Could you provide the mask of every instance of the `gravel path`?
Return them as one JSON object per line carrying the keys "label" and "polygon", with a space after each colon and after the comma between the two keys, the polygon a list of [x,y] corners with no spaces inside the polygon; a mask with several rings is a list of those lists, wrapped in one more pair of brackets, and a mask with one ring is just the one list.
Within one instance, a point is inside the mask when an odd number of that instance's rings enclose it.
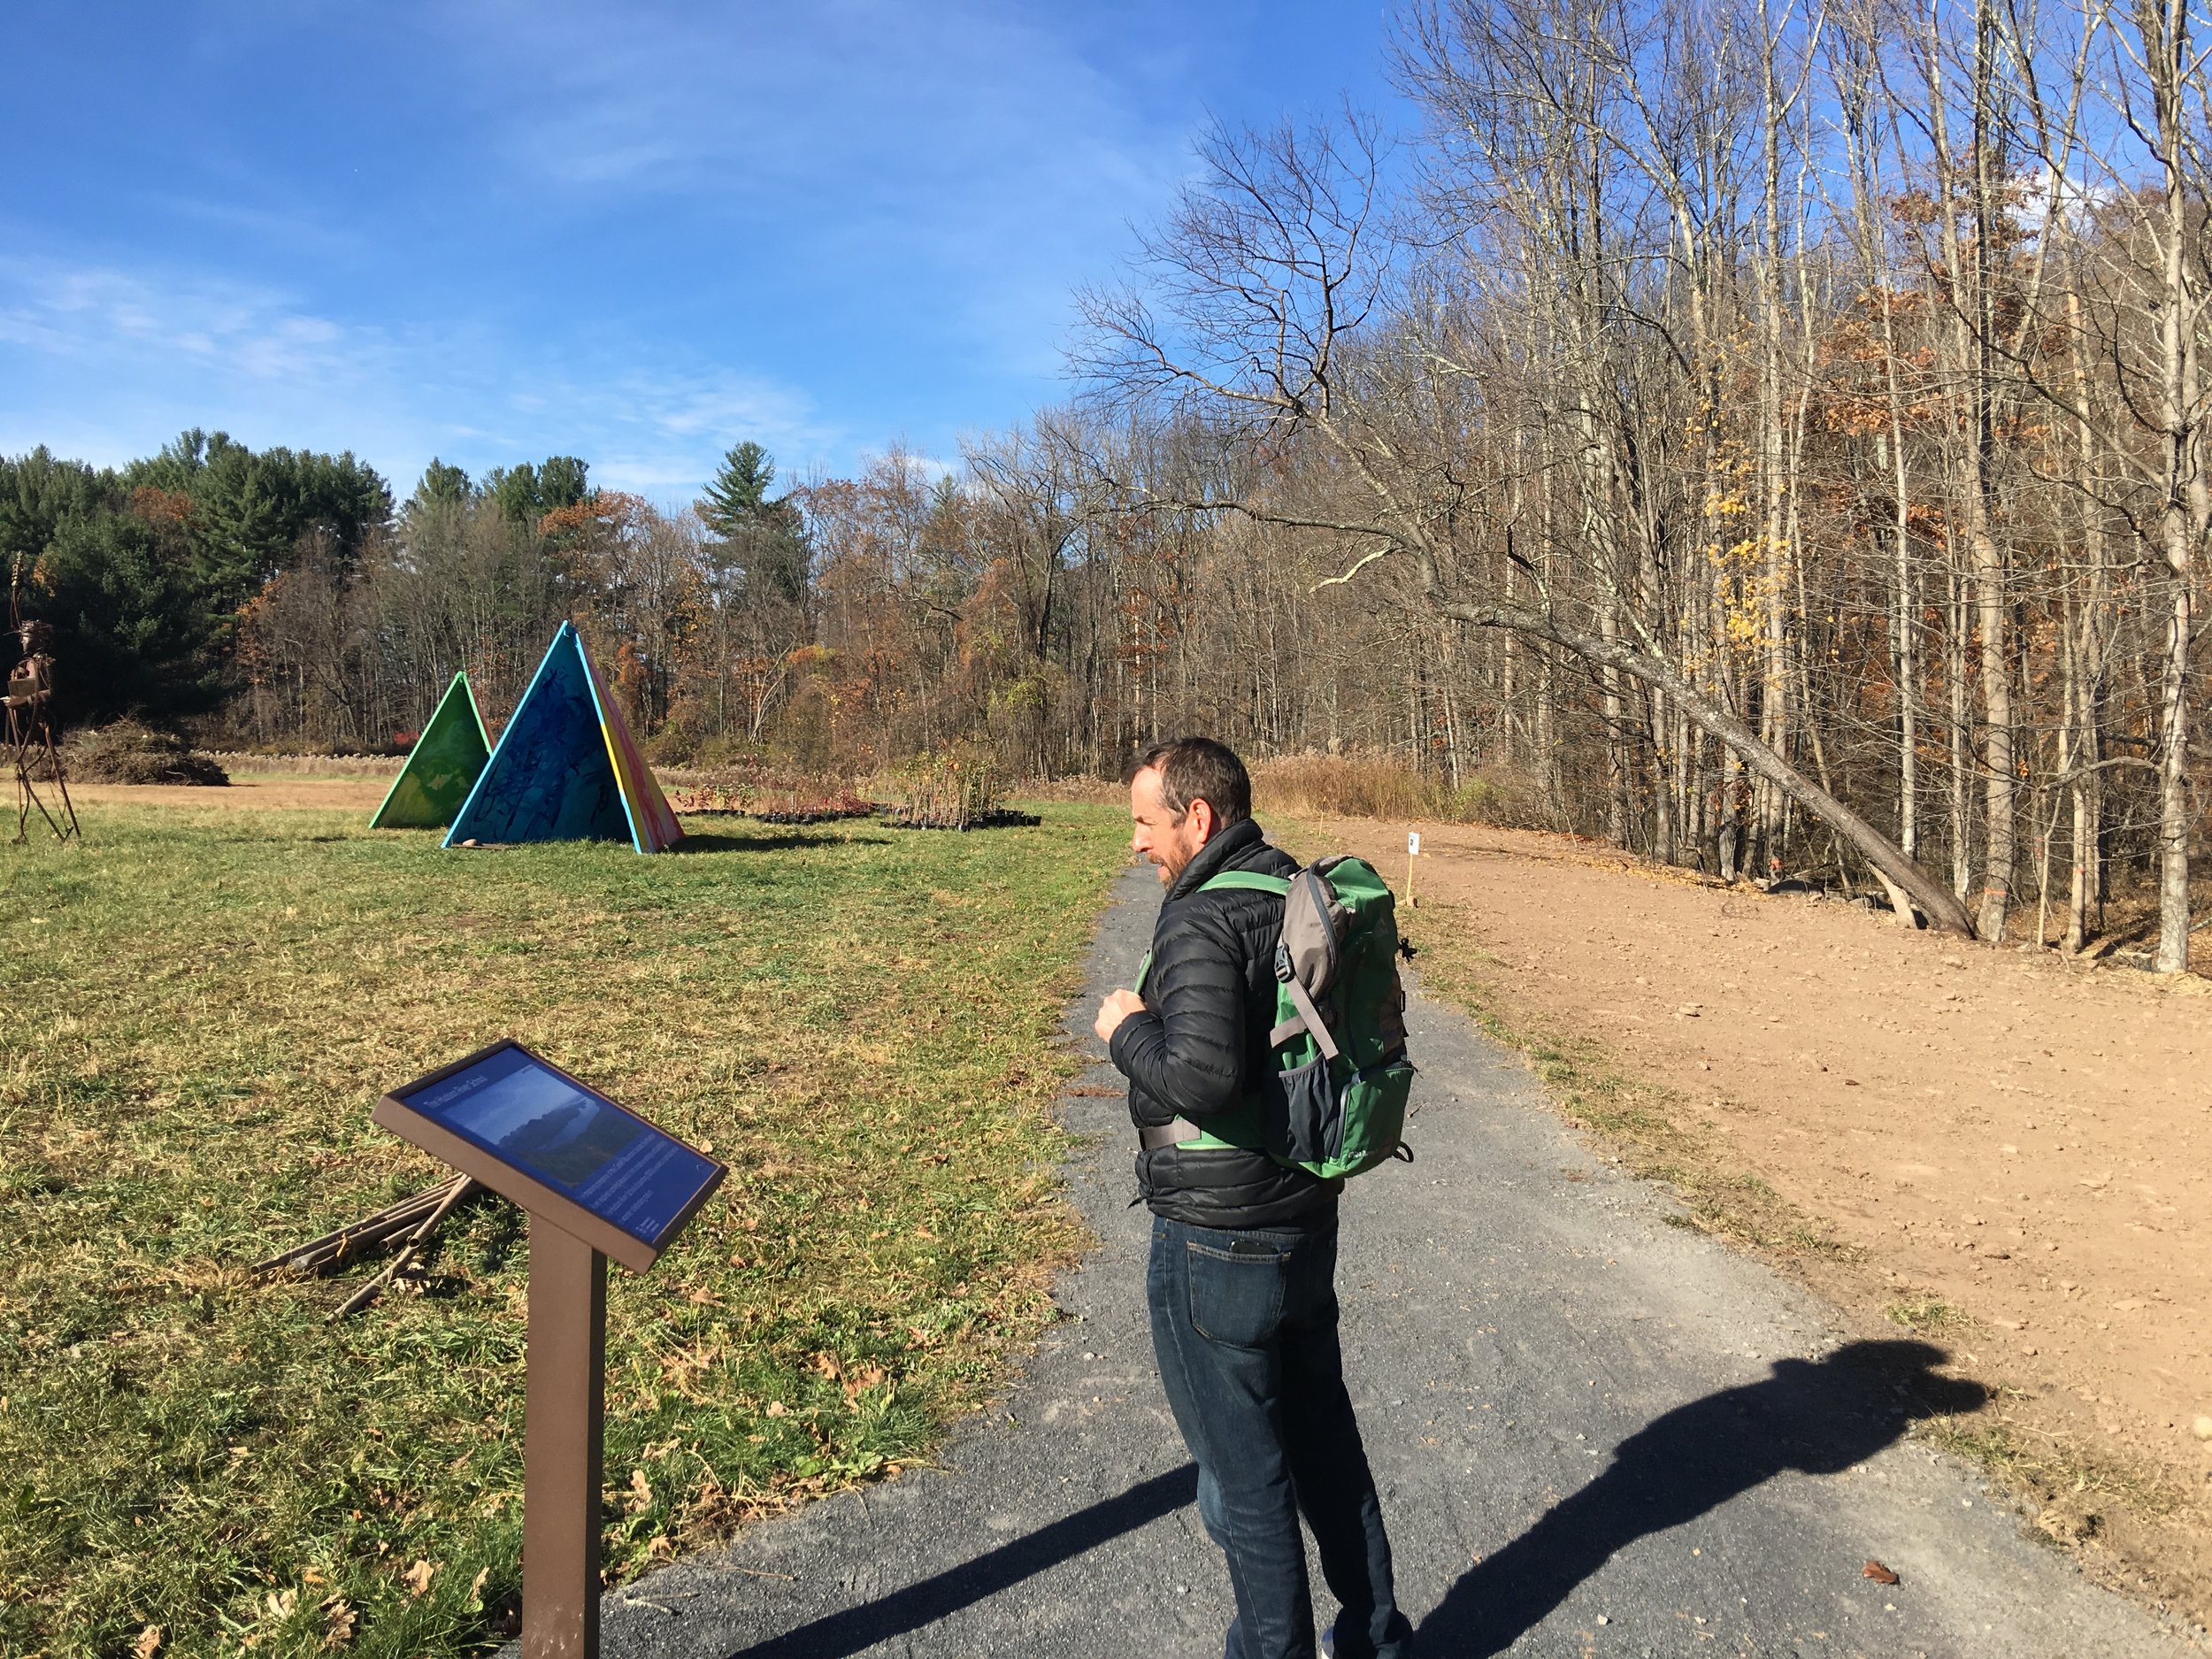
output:
{"label": "gravel path", "polygon": [[[1397,1550],[1402,1594],[1428,1655],[1916,1655],[2024,1659],[2178,1655],[2193,1650],[2134,1605],[2093,1588],[2057,1553],[2024,1540],[2018,1515],[1986,1495],[1971,1471],[1904,1439],[1914,1417],[1973,1405],[1973,1387],[1926,1374],[1936,1351],[1911,1341],[1846,1342],[1814,1300],[1674,1220],[1666,1197],[1600,1164],[1564,1130],[1527,1073],[1457,1013],[1417,996],[1410,1021],[1420,1078],[1410,1133],[1419,1161],[1362,1178],[1347,1193],[1340,1276],[1348,1369]],[[813,1505],[606,1597],[603,1648],[626,1659],[835,1659],[861,1655],[1217,1656],[1230,1609],[1226,1576],[1192,1507],[1194,1478],[1156,1384],[1141,1300],[1146,1213],[1134,1208],[1125,1110],[1118,1098],[1070,1095],[1064,1115],[1080,1140],[1067,1172],[1072,1198],[1103,1242],[1058,1293],[1064,1310],[1009,1398],[956,1432],[937,1468]],[[1148,938],[1158,890],[1149,870],[1133,870],[1116,890],[1068,1027],[1090,1048],[1088,1014],[1104,988],[1125,981]],[[1901,1575],[1888,1587],[1862,1576],[1872,1558]],[[1102,1064],[1078,1080],[1094,1088],[1115,1079]]]}

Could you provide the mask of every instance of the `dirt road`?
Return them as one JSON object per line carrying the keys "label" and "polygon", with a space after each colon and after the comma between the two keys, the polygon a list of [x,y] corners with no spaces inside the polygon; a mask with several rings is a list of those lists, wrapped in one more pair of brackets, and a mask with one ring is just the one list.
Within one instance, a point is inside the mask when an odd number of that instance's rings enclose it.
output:
{"label": "dirt road", "polygon": [[[1957,1351],[1962,1371],[2004,1394],[1978,1449],[2035,1481],[2051,1502],[2046,1529],[2108,1547],[2108,1567],[2142,1566],[2156,1586],[2204,1609],[2212,1602],[2212,1441],[2200,1437],[2212,1406],[2212,985],[2069,963],[2052,952],[1978,947],[1900,930],[1886,914],[1800,896],[1724,889],[1565,838],[1425,825],[1409,933],[1430,949],[1431,976],[1537,1046],[1594,1048],[1675,1135],[1674,1155],[1708,1187],[1763,1181],[1796,1216],[1800,1248],[1781,1239],[1770,1252],[1874,1328],[1908,1323]],[[1371,855],[1395,884],[1406,878],[1405,826],[1323,819],[1313,838]]]}

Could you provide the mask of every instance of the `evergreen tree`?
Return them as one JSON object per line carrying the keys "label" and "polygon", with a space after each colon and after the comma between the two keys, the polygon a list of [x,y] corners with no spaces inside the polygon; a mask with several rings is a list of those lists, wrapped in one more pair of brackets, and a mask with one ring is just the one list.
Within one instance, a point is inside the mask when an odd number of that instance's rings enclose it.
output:
{"label": "evergreen tree", "polygon": [[511,520],[533,530],[548,513],[587,501],[594,494],[588,483],[588,464],[575,457],[554,456],[539,466],[526,463],[509,468],[495,468],[486,474],[481,492]]}
{"label": "evergreen tree", "polygon": [[702,521],[718,540],[718,563],[725,572],[737,576],[747,596],[795,604],[804,603],[810,582],[811,553],[797,509],[787,495],[771,501],[767,494],[777,476],[774,459],[760,444],[748,440],[733,447],[695,507]]}
{"label": "evergreen tree", "polygon": [[736,541],[746,530],[759,525],[767,508],[766,493],[773,483],[776,471],[773,458],[757,443],[748,440],[731,449],[695,507],[702,521],[717,537],[726,541]]}
{"label": "evergreen tree", "polygon": [[26,610],[56,625],[59,713],[66,724],[101,723],[128,713],[161,720],[211,709],[226,690],[213,641],[218,628],[186,555],[184,526],[175,519],[140,511],[102,510],[62,520],[42,557],[42,594],[26,596]]}
{"label": "evergreen tree", "polygon": [[32,571],[65,522],[120,508],[128,495],[113,471],[98,471],[81,462],[60,460],[42,445],[20,457],[0,457],[0,580],[27,580]]}
{"label": "evergreen tree", "polygon": [[425,470],[405,509],[412,516],[441,507],[457,507],[470,499],[474,488],[465,471],[434,457]]}
{"label": "evergreen tree", "polygon": [[588,485],[588,464],[580,458],[566,456],[549,457],[537,470],[541,515],[586,502],[595,492]]}
{"label": "evergreen tree", "polygon": [[378,472],[348,451],[336,456],[278,448],[257,453],[223,433],[190,428],[152,457],[134,463],[121,474],[124,484],[186,496],[191,501],[190,534],[196,573],[217,610],[234,609],[295,561],[301,539],[312,534],[326,538],[345,562],[356,557],[368,535],[389,524],[392,504],[389,488]]}

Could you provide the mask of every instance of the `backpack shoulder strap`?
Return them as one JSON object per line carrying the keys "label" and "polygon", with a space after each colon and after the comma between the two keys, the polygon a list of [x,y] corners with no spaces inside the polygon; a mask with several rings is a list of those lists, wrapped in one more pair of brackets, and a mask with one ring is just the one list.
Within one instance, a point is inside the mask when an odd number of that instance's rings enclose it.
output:
{"label": "backpack shoulder strap", "polygon": [[[1279,1045],[1302,1029],[1312,1033],[1325,1056],[1333,1061],[1338,1056],[1338,1047],[1307,990],[1286,965],[1287,958],[1278,955],[1277,977],[1296,1010],[1296,1016],[1276,1025],[1270,1033],[1270,1045]],[[1200,891],[1231,889],[1262,891],[1287,897],[1294,885],[1290,879],[1243,871],[1228,871],[1217,875],[1202,885]]]}
{"label": "backpack shoulder strap", "polygon": [[1291,881],[1286,878],[1244,871],[1228,871],[1217,875],[1202,884],[1199,891],[1240,889],[1265,892],[1286,897],[1291,889]]}
{"label": "backpack shoulder strap", "polygon": [[[1240,889],[1260,891],[1287,896],[1291,885],[1289,879],[1242,871],[1231,871],[1220,873],[1202,884],[1198,891]],[[1141,992],[1151,963],[1152,953],[1148,950],[1140,964],[1134,988]]]}

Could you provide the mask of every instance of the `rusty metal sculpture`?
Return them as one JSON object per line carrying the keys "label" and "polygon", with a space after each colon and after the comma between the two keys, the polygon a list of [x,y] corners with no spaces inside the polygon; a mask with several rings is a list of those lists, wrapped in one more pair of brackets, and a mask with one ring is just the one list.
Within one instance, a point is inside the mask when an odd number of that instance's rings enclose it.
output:
{"label": "rusty metal sculpture", "polygon": [[[12,594],[12,627],[22,654],[7,678],[4,696],[4,742],[12,764],[18,806],[18,832],[13,844],[27,842],[29,818],[34,808],[61,841],[81,834],[67,787],[54,721],[54,659],[50,651],[53,633],[48,623],[23,618]],[[48,782],[58,795],[58,817],[39,791]]]}

